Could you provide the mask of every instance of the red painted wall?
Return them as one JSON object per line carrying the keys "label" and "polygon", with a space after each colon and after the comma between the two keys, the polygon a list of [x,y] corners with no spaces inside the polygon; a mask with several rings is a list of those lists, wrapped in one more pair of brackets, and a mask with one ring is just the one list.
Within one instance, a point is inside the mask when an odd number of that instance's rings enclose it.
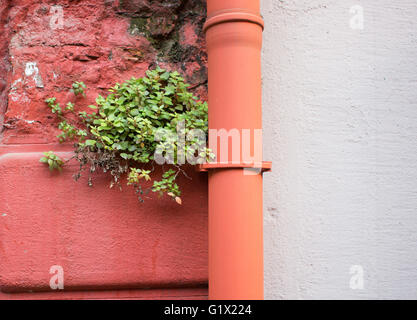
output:
{"label": "red painted wall", "polygon": [[[42,151],[54,150],[69,158],[68,147],[56,145],[57,122],[43,101],[52,95],[62,102],[75,101],[78,110],[82,110],[115,83],[129,78],[143,76],[147,69],[156,65],[183,73],[194,92],[206,100],[207,72],[202,26],[205,18],[205,1],[143,0],[120,1],[98,0],[65,0],[59,1],[37,0],[5,0],[0,3],[0,122],[2,129],[0,136],[0,291],[5,292],[26,292],[49,291],[50,269],[51,265],[61,265],[64,271],[65,289],[74,292],[66,295],[56,294],[59,298],[95,297],[96,290],[111,290],[100,297],[121,297],[120,290],[131,290],[123,298],[151,298],[169,296],[183,297],[204,296],[207,279],[207,176],[188,168],[194,179],[181,181],[184,190],[182,207],[169,200],[148,200],[142,205],[136,200],[133,190],[126,188],[122,192],[108,189],[108,176],[97,176],[93,187],[89,188],[85,181],[74,182],[71,177],[75,170],[71,165],[61,174],[51,173],[38,161]],[[69,90],[73,81],[84,81],[88,87],[86,98],[76,98]],[[21,293],[2,293],[1,298],[29,298]],[[158,288],[157,294],[139,289]],[[188,287],[174,293],[173,288]],[[162,288],[171,288],[165,296]],[[55,293],[41,297],[53,298]]]}

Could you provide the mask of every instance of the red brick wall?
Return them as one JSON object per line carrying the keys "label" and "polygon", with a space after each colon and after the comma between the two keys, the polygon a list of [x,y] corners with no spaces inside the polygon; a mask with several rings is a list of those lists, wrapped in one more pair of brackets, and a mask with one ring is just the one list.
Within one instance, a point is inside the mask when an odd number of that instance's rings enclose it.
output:
{"label": "red brick wall", "polygon": [[56,129],[56,121],[50,114],[44,102],[46,98],[54,96],[64,103],[74,100],[74,95],[68,91],[73,81],[84,81],[88,87],[87,99],[78,99],[77,103],[80,109],[93,102],[97,94],[105,94],[107,89],[116,83],[132,77],[141,77],[148,68],[158,64],[164,68],[180,71],[191,85],[195,93],[205,100],[206,96],[207,70],[206,65],[207,60],[202,32],[202,27],[205,17],[205,1],[201,0],[115,0],[63,0],[59,1],[37,0],[3,0],[0,9],[0,115],[5,118],[1,141],[6,144],[19,143],[34,143],[55,141]]}

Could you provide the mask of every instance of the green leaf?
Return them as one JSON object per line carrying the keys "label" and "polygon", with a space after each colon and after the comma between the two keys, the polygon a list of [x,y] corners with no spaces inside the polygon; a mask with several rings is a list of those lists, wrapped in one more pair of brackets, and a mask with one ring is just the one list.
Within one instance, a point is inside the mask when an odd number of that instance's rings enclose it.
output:
{"label": "green leaf", "polygon": [[114,143],[113,142],[109,137],[105,136],[101,136],[101,137],[104,141],[109,143],[110,144]]}
{"label": "green leaf", "polygon": [[170,73],[168,72],[166,72],[164,73],[159,77],[163,80],[168,80],[169,79]]}
{"label": "green leaf", "polygon": [[85,143],[85,145],[90,146],[94,146],[96,144],[96,140],[86,140]]}
{"label": "green leaf", "polygon": [[130,111],[130,115],[135,116],[139,115],[139,110],[137,109],[133,109]]}

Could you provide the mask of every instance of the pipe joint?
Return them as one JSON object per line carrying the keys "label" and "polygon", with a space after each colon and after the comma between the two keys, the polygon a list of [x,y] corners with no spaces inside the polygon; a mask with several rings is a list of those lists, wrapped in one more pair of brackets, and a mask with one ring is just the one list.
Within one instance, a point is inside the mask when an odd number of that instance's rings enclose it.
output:
{"label": "pipe joint", "polygon": [[264,22],[262,17],[258,14],[237,9],[233,9],[229,10],[224,10],[216,12],[209,16],[206,21],[204,25],[203,30],[205,32],[211,27],[222,23],[239,22],[244,22],[253,23],[259,25],[263,31],[264,27]]}
{"label": "pipe joint", "polygon": [[262,173],[271,171],[272,167],[272,162],[267,161],[263,161],[260,163],[247,164],[245,163],[207,163],[199,165],[199,166],[198,170],[203,172],[208,171],[212,169],[256,169],[260,171]]}

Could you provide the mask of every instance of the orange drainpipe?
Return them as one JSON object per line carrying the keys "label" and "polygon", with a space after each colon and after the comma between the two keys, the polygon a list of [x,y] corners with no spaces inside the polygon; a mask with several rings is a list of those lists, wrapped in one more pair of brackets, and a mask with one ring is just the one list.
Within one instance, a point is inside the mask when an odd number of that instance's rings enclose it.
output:
{"label": "orange drainpipe", "polygon": [[[244,163],[240,155],[240,162],[214,163],[202,165],[202,169],[209,171],[209,299],[263,299],[263,227],[262,204],[262,172],[270,168],[270,163],[259,161],[250,165]],[[240,131],[250,128],[253,142],[254,129],[262,129],[261,90],[261,55],[263,20],[260,15],[260,0],[207,0],[208,17],[204,28],[206,35],[208,55],[209,119],[209,129],[222,129],[230,130],[236,128]],[[247,170],[248,166],[257,169],[254,173]],[[216,141],[218,137],[209,136],[210,142]],[[256,158],[262,160],[262,151]],[[232,148],[229,140],[229,156]]]}

